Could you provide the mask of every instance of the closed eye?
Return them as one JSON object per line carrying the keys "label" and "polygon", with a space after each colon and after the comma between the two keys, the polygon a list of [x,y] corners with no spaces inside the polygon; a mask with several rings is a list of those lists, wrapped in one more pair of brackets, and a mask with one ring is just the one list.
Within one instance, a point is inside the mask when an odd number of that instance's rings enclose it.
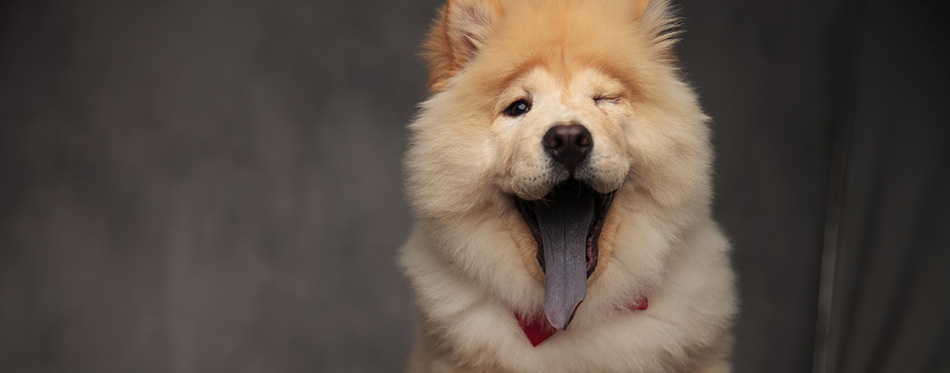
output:
{"label": "closed eye", "polygon": [[607,103],[617,103],[620,101],[621,97],[620,95],[614,95],[601,94],[594,96],[593,99],[596,104]]}

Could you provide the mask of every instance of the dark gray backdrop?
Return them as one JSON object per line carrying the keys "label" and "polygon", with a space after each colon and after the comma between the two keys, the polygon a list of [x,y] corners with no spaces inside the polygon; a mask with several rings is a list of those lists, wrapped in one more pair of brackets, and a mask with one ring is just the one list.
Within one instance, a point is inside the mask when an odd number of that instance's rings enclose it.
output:
{"label": "dark gray backdrop", "polygon": [[[0,371],[115,372],[272,372],[295,371],[356,372],[402,370],[409,347],[409,293],[393,259],[411,224],[401,191],[400,158],[405,146],[405,128],[424,92],[425,71],[416,55],[427,25],[440,1],[374,2],[215,0],[158,2],[37,0],[0,2]],[[950,274],[950,219],[947,90],[948,39],[936,2],[684,0],[680,2],[687,30],[679,50],[687,76],[697,87],[713,123],[718,159],[716,212],[733,241],[743,304],[737,325],[736,366],[739,372],[950,372]]]}

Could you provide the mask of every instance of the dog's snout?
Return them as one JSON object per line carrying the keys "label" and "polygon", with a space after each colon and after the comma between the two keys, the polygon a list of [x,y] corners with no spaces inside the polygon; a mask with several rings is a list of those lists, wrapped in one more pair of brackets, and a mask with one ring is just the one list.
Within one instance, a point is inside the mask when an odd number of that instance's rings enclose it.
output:
{"label": "dog's snout", "polygon": [[579,124],[572,124],[570,125],[556,125],[549,129],[543,137],[542,144],[549,155],[557,162],[561,164],[571,171],[588,156],[593,146],[593,140],[589,131],[583,126]]}

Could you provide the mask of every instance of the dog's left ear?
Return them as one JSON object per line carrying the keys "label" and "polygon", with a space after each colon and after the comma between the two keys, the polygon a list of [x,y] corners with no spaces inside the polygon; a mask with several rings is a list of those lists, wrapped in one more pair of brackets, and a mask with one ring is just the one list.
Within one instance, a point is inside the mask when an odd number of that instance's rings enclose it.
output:
{"label": "dog's left ear", "polygon": [[678,28],[679,23],[678,19],[672,11],[668,0],[633,0],[634,8],[634,18],[644,26],[654,46],[662,59],[675,63],[676,58],[673,52],[673,47],[676,43],[681,32]]}
{"label": "dog's left ear", "polygon": [[649,0],[633,0],[634,8],[634,18],[639,19],[643,16],[646,11],[647,7],[651,1]]}
{"label": "dog's left ear", "polygon": [[442,90],[449,79],[461,70],[474,58],[493,32],[503,14],[503,8],[497,0],[448,0],[440,15],[435,21],[424,46],[425,50],[424,56],[427,60],[430,72],[428,85],[429,91],[438,92]]}

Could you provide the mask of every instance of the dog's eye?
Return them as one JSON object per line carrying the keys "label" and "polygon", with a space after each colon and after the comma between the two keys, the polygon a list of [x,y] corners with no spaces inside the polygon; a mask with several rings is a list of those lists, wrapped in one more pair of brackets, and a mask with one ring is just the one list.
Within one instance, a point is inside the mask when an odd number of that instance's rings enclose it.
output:
{"label": "dog's eye", "polygon": [[602,94],[595,96],[594,95],[593,99],[596,104],[607,103],[615,103],[619,102],[620,97],[615,95],[611,95]]}
{"label": "dog's eye", "polygon": [[594,96],[594,103],[598,105],[603,104],[615,104],[620,103],[620,100],[624,98],[622,93],[607,94],[609,93],[601,93]]}
{"label": "dog's eye", "polygon": [[504,114],[511,117],[516,117],[522,115],[527,112],[531,109],[531,104],[527,100],[521,99],[512,103],[504,110]]}

